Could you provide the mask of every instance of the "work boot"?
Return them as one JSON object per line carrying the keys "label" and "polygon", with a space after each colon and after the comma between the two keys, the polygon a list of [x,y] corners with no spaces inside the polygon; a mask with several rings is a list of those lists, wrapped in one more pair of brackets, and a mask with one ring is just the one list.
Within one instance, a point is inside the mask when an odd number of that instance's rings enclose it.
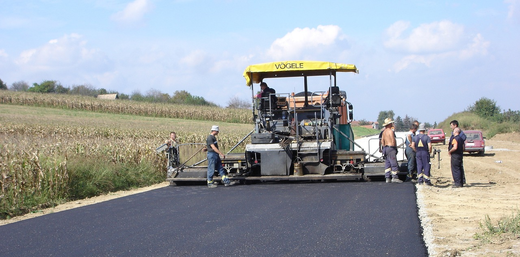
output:
{"label": "work boot", "polygon": [[224,183],[225,187],[232,186],[236,184],[236,181],[229,181],[228,183]]}
{"label": "work boot", "polygon": [[217,188],[218,187],[217,184],[212,181],[208,181],[207,185],[209,189],[210,188]]}
{"label": "work boot", "polygon": [[386,183],[391,183],[391,178],[386,178]]}
{"label": "work boot", "polygon": [[392,178],[391,182],[394,183],[403,183],[403,181],[398,178]]}

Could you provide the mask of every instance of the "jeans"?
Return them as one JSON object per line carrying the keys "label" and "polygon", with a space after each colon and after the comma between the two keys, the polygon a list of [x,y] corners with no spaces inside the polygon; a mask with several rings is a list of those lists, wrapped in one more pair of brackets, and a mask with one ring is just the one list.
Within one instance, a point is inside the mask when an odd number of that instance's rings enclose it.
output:
{"label": "jeans", "polygon": [[219,175],[222,177],[224,183],[226,184],[230,182],[226,175],[227,175],[227,171],[223,168],[221,160],[219,155],[215,152],[209,152],[208,150],[207,157],[208,162],[207,179],[208,183],[212,181],[213,181],[213,177],[215,170],[218,170]]}
{"label": "jeans", "polygon": [[416,168],[416,154],[414,150],[410,147],[406,147],[405,152],[406,157],[408,161],[408,177],[411,178],[412,178],[413,174],[413,172]]}

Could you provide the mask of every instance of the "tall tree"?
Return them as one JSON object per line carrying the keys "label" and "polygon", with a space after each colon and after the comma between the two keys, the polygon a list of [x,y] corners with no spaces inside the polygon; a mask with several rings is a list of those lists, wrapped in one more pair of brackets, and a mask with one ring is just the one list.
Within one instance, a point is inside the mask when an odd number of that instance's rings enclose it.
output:
{"label": "tall tree", "polygon": [[395,120],[395,125],[394,123],[395,129],[395,131],[405,131],[405,129],[403,121],[401,117],[400,116],[396,116],[398,117]]}
{"label": "tall tree", "polygon": [[413,120],[407,115],[405,115],[405,118],[403,120],[403,126],[406,131],[408,131],[408,130],[411,126],[413,122]]}
{"label": "tall tree", "polygon": [[393,120],[395,118],[393,118],[395,114],[393,114],[395,113],[391,110],[387,111],[380,111],[377,121],[379,123],[379,127],[382,127],[386,118],[389,118]]}
{"label": "tall tree", "polygon": [[98,95],[98,91],[91,85],[89,84],[85,84],[83,85],[73,85],[72,88],[69,92],[71,94],[89,96],[96,96]]}
{"label": "tall tree", "polygon": [[477,101],[476,101],[474,105],[470,106],[469,110],[474,113],[481,117],[485,118],[489,118],[500,114],[500,107],[496,105],[496,101],[483,97],[482,98]]}
{"label": "tall tree", "polygon": [[23,81],[18,81],[11,84],[10,90],[15,91],[27,91],[29,87],[29,84],[27,82]]}
{"label": "tall tree", "polygon": [[228,102],[227,108],[244,109],[250,109],[251,107],[251,103],[240,98],[236,96],[233,96]]}
{"label": "tall tree", "polygon": [[130,99],[136,101],[144,101],[144,96],[140,93],[141,92],[137,90],[135,91],[131,94]]}
{"label": "tall tree", "polygon": [[31,92],[46,93],[55,93],[58,85],[61,86],[61,84],[59,84],[59,82],[52,80],[46,80],[40,84],[36,83],[34,83],[32,84],[34,85],[27,90]]}
{"label": "tall tree", "polygon": [[7,90],[8,89],[6,84],[0,79],[0,90]]}

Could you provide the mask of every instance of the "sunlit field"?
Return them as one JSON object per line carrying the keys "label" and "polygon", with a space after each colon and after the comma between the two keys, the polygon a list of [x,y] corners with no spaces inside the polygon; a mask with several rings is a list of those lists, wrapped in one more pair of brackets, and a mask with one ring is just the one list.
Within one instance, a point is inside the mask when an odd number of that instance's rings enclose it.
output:
{"label": "sunlit field", "polygon": [[[166,158],[164,153],[156,153],[156,148],[163,144],[168,137],[170,131],[176,131],[181,143],[204,143],[212,125],[219,125],[221,129],[219,140],[220,148],[227,151],[252,130],[252,124],[237,124],[218,122],[148,117],[40,107],[31,107],[0,104],[0,162],[2,174],[1,183],[1,191],[0,217],[4,218],[28,212],[39,208],[51,206],[65,201],[93,196],[112,191],[145,186],[164,181],[166,177]],[[244,151],[246,140],[236,151]]]}
{"label": "sunlit field", "polygon": [[[2,176],[0,180],[1,191],[0,218],[4,219],[68,201],[90,197],[114,191],[145,186],[165,181],[167,161],[165,153],[155,151],[169,136],[169,132],[175,131],[181,144],[195,143],[199,145],[181,147],[181,162],[190,165],[204,159],[205,153],[200,149],[210,131],[212,125],[220,125],[219,146],[226,153],[236,145],[235,153],[243,153],[249,138],[237,145],[255,127],[251,122],[251,110],[241,110],[193,106],[138,103],[127,101],[104,101],[86,97],[66,96],[47,94],[21,93],[2,91],[0,97],[0,165]],[[378,131],[357,127],[352,128],[356,136],[371,134]],[[170,115],[183,118],[162,117]],[[163,113],[155,115],[154,110]],[[186,160],[195,154],[194,159]]]}

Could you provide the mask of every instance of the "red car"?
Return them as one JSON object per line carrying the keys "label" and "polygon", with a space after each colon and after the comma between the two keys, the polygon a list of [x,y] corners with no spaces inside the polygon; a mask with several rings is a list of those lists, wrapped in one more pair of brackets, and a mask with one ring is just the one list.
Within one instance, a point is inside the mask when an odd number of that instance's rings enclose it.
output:
{"label": "red car", "polygon": [[444,129],[431,129],[429,130],[428,131],[428,136],[430,137],[431,141],[431,143],[438,143],[442,142],[444,144],[446,143],[445,134],[443,130]]}
{"label": "red car", "polygon": [[470,153],[477,153],[480,155],[484,155],[485,151],[485,137],[483,137],[483,135],[481,131],[475,130],[467,130],[463,132],[466,136],[465,144],[465,148],[464,151]]}

